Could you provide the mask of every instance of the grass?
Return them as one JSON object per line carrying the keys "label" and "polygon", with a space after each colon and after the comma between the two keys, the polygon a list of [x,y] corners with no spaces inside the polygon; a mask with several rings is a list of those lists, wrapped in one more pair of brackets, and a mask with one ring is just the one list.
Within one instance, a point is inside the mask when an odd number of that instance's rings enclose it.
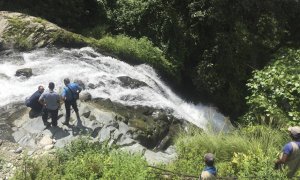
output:
{"label": "grass", "polygon": [[249,127],[237,129],[229,133],[219,133],[205,132],[195,130],[191,133],[183,133],[176,139],[176,147],[178,154],[178,159],[166,167],[170,170],[183,173],[187,173],[193,175],[198,175],[204,167],[203,158],[204,154],[210,152],[215,154],[216,158],[216,166],[218,167],[220,176],[228,176],[230,175],[242,177],[252,175],[262,176],[268,174],[269,178],[284,177],[284,173],[275,171],[273,168],[275,160],[282,147],[288,140],[288,136],[280,130],[271,128],[266,126],[249,126]]}
{"label": "grass", "polygon": [[18,170],[13,179],[32,179],[39,180],[48,179],[52,180],[59,179],[71,180],[76,179],[91,179],[89,180],[99,179],[156,179],[155,175],[150,173],[150,169],[147,165],[146,161],[138,155],[133,155],[108,147],[106,144],[92,143],[86,138],[82,138],[74,142],[64,148],[59,150],[53,155],[46,155],[36,158],[24,158],[24,163]]}
{"label": "grass", "polygon": [[[198,130],[194,130],[188,133],[182,132],[176,140],[176,149],[179,157],[173,162],[167,165],[161,165],[162,168],[175,172],[194,176],[198,176],[204,167],[203,158],[204,154],[208,152],[214,153],[216,157],[216,165],[219,177],[237,177],[242,180],[248,177],[254,177],[260,179],[286,179],[286,170],[282,171],[276,171],[273,169],[275,161],[283,145],[289,141],[288,134],[281,130],[262,125],[258,126],[250,126],[243,128],[237,129],[229,133],[219,133],[205,132]],[[15,179],[43,179],[51,177],[50,179],[155,179],[162,178],[149,168],[148,164],[141,156],[129,154],[107,146],[106,144],[92,143],[84,138],[70,144],[64,148],[57,151],[54,155],[41,157],[37,159],[25,158],[23,165],[15,175]],[[173,175],[171,179],[179,179],[183,177]]]}
{"label": "grass", "polygon": [[119,35],[117,36],[107,36],[103,38],[98,41],[98,46],[103,49],[107,52],[111,53],[128,62],[137,64],[146,63],[150,65],[160,72],[163,75],[174,78],[173,80],[179,81],[180,77],[178,75],[178,67],[172,62],[166,58],[163,52],[159,48],[155,47],[151,41],[144,37],[139,39],[131,38],[127,36],[123,35]]}

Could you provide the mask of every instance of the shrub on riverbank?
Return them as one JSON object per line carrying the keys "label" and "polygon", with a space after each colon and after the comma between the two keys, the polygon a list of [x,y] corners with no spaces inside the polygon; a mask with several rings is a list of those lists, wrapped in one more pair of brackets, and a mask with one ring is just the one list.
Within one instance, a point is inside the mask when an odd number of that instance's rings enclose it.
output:
{"label": "shrub on riverbank", "polygon": [[161,50],[153,45],[153,43],[144,37],[139,39],[133,38],[123,35],[116,36],[107,36],[103,38],[98,41],[98,46],[106,52],[113,54],[127,62],[138,64],[146,63],[150,65],[155,69],[159,71],[161,75],[169,77],[178,82],[180,78],[177,67],[174,63],[167,59],[167,58]]}
{"label": "shrub on riverbank", "polygon": [[260,71],[254,71],[254,74],[247,84],[250,94],[246,99],[249,106],[248,112],[243,118],[249,123],[258,123],[281,124],[299,124],[300,120],[300,72],[300,50],[290,49],[282,49],[276,56],[270,64]]}
{"label": "shrub on riverbank", "polygon": [[[176,141],[176,146],[178,157],[173,163],[160,167],[175,172],[167,175],[168,178],[179,179],[183,178],[178,173],[187,175],[198,176],[204,167],[203,159],[203,155],[208,152],[214,153],[216,157],[216,165],[219,177],[237,177],[241,179],[252,177],[252,179],[285,179],[286,170],[278,171],[274,171],[274,161],[276,160],[283,145],[289,141],[289,137],[284,131],[277,129],[273,129],[267,126],[251,126],[238,129],[229,133],[220,133],[216,134],[210,133],[205,133],[197,130],[187,133],[182,133]],[[15,179],[52,179],[158,179],[163,178],[155,173],[161,174],[165,172],[155,172],[155,169],[150,169],[147,163],[139,156],[125,153],[98,143],[90,143],[82,139],[71,144],[52,155],[40,157],[35,159],[25,159],[24,163],[15,176]]]}
{"label": "shrub on riverbank", "polygon": [[133,155],[119,151],[113,148],[109,148],[105,145],[102,145],[98,143],[91,143],[84,139],[73,142],[68,146],[60,150],[56,153],[52,155],[47,155],[37,158],[25,158],[22,166],[15,175],[14,179],[33,179],[37,180],[48,179],[64,179],[68,180],[79,179],[150,179],[155,179],[154,175],[150,173],[150,169],[147,166],[147,162],[137,155]]}
{"label": "shrub on riverbank", "polygon": [[284,132],[265,126],[251,126],[228,133],[221,133],[217,134],[200,132],[196,131],[188,134],[183,134],[177,139],[176,146],[178,154],[178,159],[167,167],[168,169],[173,171],[180,172],[184,174],[199,175],[204,167],[203,157],[205,153],[210,152],[214,153],[216,157],[216,166],[219,172],[217,176],[224,177],[233,176],[241,178],[246,177],[258,177],[258,179],[284,179],[286,172],[274,171],[274,162],[283,145],[288,141],[288,136]]}

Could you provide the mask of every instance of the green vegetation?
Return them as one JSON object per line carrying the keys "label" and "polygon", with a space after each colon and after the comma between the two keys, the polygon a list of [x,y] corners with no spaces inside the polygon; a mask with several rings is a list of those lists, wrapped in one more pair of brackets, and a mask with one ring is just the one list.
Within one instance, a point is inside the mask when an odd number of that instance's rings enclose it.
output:
{"label": "green vegetation", "polygon": [[234,119],[241,115],[247,110],[245,98],[248,94],[246,84],[247,80],[251,77],[252,71],[263,68],[270,60],[273,53],[279,48],[287,45],[299,47],[300,40],[298,31],[300,23],[296,23],[300,17],[299,2],[273,0],[262,1],[256,0],[252,1],[208,0],[171,0],[167,1],[157,0],[150,1],[146,0],[132,0],[134,1],[121,0],[107,1],[103,0],[106,7],[107,15],[111,26],[110,31],[115,34],[121,33],[136,37],[146,36],[157,46],[162,49],[166,56],[174,59],[180,66],[181,74],[177,75],[183,77],[182,86],[185,88],[189,87],[199,99],[215,103],[223,112],[229,115]]}
{"label": "green vegetation", "polygon": [[[134,64],[147,63],[154,67],[162,76],[180,84],[187,94],[193,92],[194,101],[205,100],[218,106],[222,112],[245,126],[232,132],[216,134],[195,131],[180,136],[176,143],[178,159],[165,167],[170,170],[187,174],[198,175],[203,167],[202,157],[207,151],[216,154],[219,176],[237,176],[241,179],[254,176],[263,179],[285,179],[284,172],[273,170],[274,162],[283,145],[289,141],[287,135],[280,128],[300,123],[300,39],[299,32],[300,6],[298,1],[267,0],[241,1],[219,0],[171,0],[167,1],[157,0],[80,0],[72,1],[46,0],[42,2],[11,0],[9,1],[0,1],[0,6],[7,10],[15,10],[44,18],[78,34],[62,30],[51,32],[50,37],[56,45],[72,47],[91,46],[99,51]],[[149,179],[154,178],[147,167],[146,162],[139,157],[120,152],[103,146],[80,141],[53,155],[38,160],[25,159],[24,167],[16,175],[16,179],[21,178],[41,179],[50,177],[54,179],[99,179]],[[11,29],[4,35],[4,41],[14,37],[16,46],[21,49],[31,49],[34,45],[29,37],[34,29],[28,28],[26,23],[18,19],[10,19]],[[44,24],[43,20],[38,18],[34,22]]]}
{"label": "green vegetation", "polygon": [[[204,133],[203,131],[193,130],[188,133],[182,133],[176,141],[176,146],[178,157],[175,161],[167,165],[161,165],[160,168],[177,173],[168,176],[169,178],[178,179],[182,178],[178,173],[190,175],[194,176],[198,176],[204,167],[203,155],[208,152],[214,153],[216,157],[216,165],[219,177],[237,177],[240,179],[247,179],[251,177],[253,179],[286,179],[286,169],[279,171],[274,171],[274,163],[278,156],[283,145],[289,141],[289,137],[284,131],[263,125],[260,125],[237,129],[228,133]],[[36,158],[25,158],[22,167],[20,167],[15,175],[14,179],[88,179],[163,179],[155,169],[150,168],[146,162],[141,156],[129,154],[118,150],[112,147],[110,148],[104,144],[94,143],[90,143],[87,139],[83,138],[73,142],[68,146],[53,153]]]}
{"label": "green vegetation", "polygon": [[[28,40],[28,37],[31,33],[32,29],[28,28],[26,28],[27,23],[26,22],[21,20],[21,19],[16,18],[12,18],[8,20],[11,25],[11,26],[10,30],[5,33],[4,34],[3,36],[4,40],[8,41],[13,39],[15,41],[14,43],[16,48],[23,50],[27,49],[31,49],[33,46],[32,41]],[[13,37],[15,38],[10,38]]]}
{"label": "green vegetation", "polygon": [[118,151],[113,148],[109,148],[105,145],[101,145],[98,143],[89,143],[88,140],[84,138],[73,142],[70,145],[60,150],[54,155],[45,155],[37,159],[25,158],[22,166],[15,175],[14,179],[33,179],[37,180],[48,179],[64,179],[68,180],[79,179],[125,179],[155,179],[155,175],[151,174],[146,162],[139,155],[131,155],[127,153]]}
{"label": "green vegetation", "polygon": [[180,77],[176,76],[177,70],[175,65],[167,59],[161,50],[153,45],[148,39],[144,37],[139,39],[132,38],[122,35],[111,37],[105,37],[99,40],[98,45],[107,52],[117,55],[119,58],[132,63],[146,63],[151,65],[161,73],[162,75],[169,76],[169,78],[177,79],[178,83],[178,78]]}
{"label": "green vegetation", "polygon": [[287,134],[279,130],[276,130],[266,126],[250,126],[248,127],[239,129],[229,133],[221,133],[217,134],[200,132],[201,131],[194,131],[188,134],[183,134],[177,139],[176,146],[178,154],[178,159],[166,167],[170,170],[187,174],[198,175],[204,167],[203,157],[205,153],[210,152],[214,153],[216,157],[216,166],[219,172],[218,177],[227,177],[231,176],[238,177],[243,180],[243,177],[254,177],[251,179],[284,179],[285,175],[285,172],[277,171],[274,170],[274,162],[277,158],[281,148],[288,140]]}
{"label": "green vegetation", "polygon": [[300,50],[284,49],[279,53],[277,54],[275,59],[267,66],[262,70],[258,71],[254,71],[254,75],[247,85],[251,94],[247,98],[247,104],[249,105],[249,109],[243,120],[249,123],[255,123],[284,124],[297,125],[300,121]]}

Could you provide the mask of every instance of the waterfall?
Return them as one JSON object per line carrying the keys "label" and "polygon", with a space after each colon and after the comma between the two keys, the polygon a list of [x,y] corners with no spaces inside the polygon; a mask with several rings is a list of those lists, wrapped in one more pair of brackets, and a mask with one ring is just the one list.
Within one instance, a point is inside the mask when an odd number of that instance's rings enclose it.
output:
{"label": "waterfall", "polygon": [[[131,106],[138,105],[147,106],[169,110],[175,117],[183,119],[192,123],[201,128],[205,129],[209,126],[217,130],[228,129],[230,126],[225,117],[213,108],[205,106],[201,104],[196,105],[183,100],[174,93],[160,78],[153,68],[145,64],[133,66],[121,61],[108,56],[104,56],[94,51],[92,48],[87,47],[79,49],[51,49],[45,48],[23,53],[11,52],[3,52],[0,56],[0,107],[14,102],[23,101],[35,91],[39,85],[44,85],[46,89],[49,82],[53,81],[56,85],[55,90],[61,93],[63,86],[63,79],[68,77],[72,80],[78,79],[82,81],[85,85],[92,84],[94,88],[85,88],[94,98],[99,97],[104,98],[108,98],[112,101]],[[122,83],[118,77],[128,77],[139,82],[144,82],[146,85],[133,88],[122,86]],[[15,76],[16,71],[23,68],[31,68],[34,75],[29,78]]]}

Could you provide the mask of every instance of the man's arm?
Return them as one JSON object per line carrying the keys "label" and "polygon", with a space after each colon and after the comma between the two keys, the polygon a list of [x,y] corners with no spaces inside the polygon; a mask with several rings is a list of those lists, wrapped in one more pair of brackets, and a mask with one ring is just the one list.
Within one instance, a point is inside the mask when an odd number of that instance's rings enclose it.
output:
{"label": "man's arm", "polygon": [[289,143],[284,146],[282,156],[278,157],[280,158],[275,162],[275,169],[278,169],[281,164],[285,164],[287,162],[288,156],[292,153],[293,149],[291,144]]}
{"label": "man's arm", "polygon": [[276,162],[276,164],[285,164],[287,161],[288,155],[287,154],[283,154]]}
{"label": "man's arm", "polygon": [[275,169],[279,169],[281,164],[285,164],[287,161],[288,155],[287,154],[283,154],[275,163]]}
{"label": "man's arm", "polygon": [[44,93],[39,97],[38,102],[44,106],[45,104],[44,97]]}
{"label": "man's arm", "polygon": [[61,107],[61,99],[62,99],[60,95],[57,94],[57,99],[58,109],[62,108]]}
{"label": "man's arm", "polygon": [[62,93],[61,96],[62,101],[65,101],[66,99],[66,89],[64,88]]}

